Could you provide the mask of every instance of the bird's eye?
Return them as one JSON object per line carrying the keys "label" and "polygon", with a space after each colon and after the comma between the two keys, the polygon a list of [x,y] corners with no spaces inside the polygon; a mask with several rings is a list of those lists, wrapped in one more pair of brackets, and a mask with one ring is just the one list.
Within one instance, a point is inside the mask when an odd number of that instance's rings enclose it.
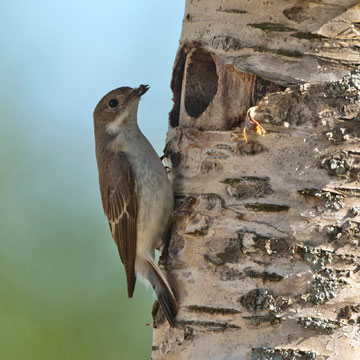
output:
{"label": "bird's eye", "polygon": [[120,103],[115,99],[111,99],[108,104],[110,106],[108,107],[114,108]]}

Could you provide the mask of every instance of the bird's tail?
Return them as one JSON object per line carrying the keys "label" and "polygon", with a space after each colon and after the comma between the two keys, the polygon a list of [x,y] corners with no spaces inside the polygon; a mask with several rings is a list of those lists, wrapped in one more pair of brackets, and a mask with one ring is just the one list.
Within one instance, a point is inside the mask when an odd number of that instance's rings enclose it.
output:
{"label": "bird's tail", "polygon": [[143,277],[147,279],[151,284],[156,294],[157,298],[168,321],[171,326],[176,326],[176,321],[175,319],[178,312],[178,308],[176,300],[171,288],[167,280],[156,263],[151,258],[144,258],[143,261],[143,271],[144,269]]}

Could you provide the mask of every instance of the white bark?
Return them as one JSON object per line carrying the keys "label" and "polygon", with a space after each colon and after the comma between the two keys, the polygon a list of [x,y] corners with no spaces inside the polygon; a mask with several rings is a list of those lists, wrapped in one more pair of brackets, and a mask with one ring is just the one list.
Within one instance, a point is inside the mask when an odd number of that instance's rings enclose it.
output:
{"label": "white bark", "polygon": [[[293,359],[300,360],[317,359],[360,359],[360,266],[356,257],[360,255],[360,192],[359,185],[360,163],[360,72],[353,71],[360,64],[358,26],[360,11],[357,1],[244,1],[188,0],[186,6],[182,35],[173,75],[174,108],[171,113],[166,154],[172,163],[171,174],[178,204],[171,239],[167,264],[170,281],[176,291],[180,307],[177,328],[170,328],[158,311],[154,313],[153,359]],[[247,144],[242,133],[246,111],[255,104],[254,117],[267,130],[264,138],[249,130]]]}

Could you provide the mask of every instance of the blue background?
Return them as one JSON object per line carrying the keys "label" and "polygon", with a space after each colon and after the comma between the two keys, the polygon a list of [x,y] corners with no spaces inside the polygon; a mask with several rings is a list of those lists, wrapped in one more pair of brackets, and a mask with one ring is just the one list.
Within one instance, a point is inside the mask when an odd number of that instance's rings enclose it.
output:
{"label": "blue background", "polygon": [[127,299],[124,272],[101,207],[94,150],[92,112],[99,99],[107,92],[120,86],[136,86],[149,83],[151,88],[140,103],[139,118],[140,127],[160,154],[164,146],[172,95],[169,87],[173,63],[178,45],[184,9],[184,1],[44,1],[0,1],[0,297],[0,359],[13,360],[49,359],[53,360],[76,359],[150,359],[152,330],[146,323],[151,323],[152,292],[138,282],[133,300]]}

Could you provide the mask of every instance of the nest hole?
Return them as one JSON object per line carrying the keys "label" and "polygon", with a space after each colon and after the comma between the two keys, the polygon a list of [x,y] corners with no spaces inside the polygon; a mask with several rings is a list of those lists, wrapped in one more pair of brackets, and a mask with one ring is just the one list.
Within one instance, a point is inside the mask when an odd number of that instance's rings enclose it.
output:
{"label": "nest hole", "polygon": [[185,109],[189,116],[197,118],[204,112],[211,102],[217,92],[218,86],[218,78],[216,70],[216,65],[211,55],[203,49],[197,49],[192,54],[187,69],[185,89],[185,97],[184,101],[185,105]]}

